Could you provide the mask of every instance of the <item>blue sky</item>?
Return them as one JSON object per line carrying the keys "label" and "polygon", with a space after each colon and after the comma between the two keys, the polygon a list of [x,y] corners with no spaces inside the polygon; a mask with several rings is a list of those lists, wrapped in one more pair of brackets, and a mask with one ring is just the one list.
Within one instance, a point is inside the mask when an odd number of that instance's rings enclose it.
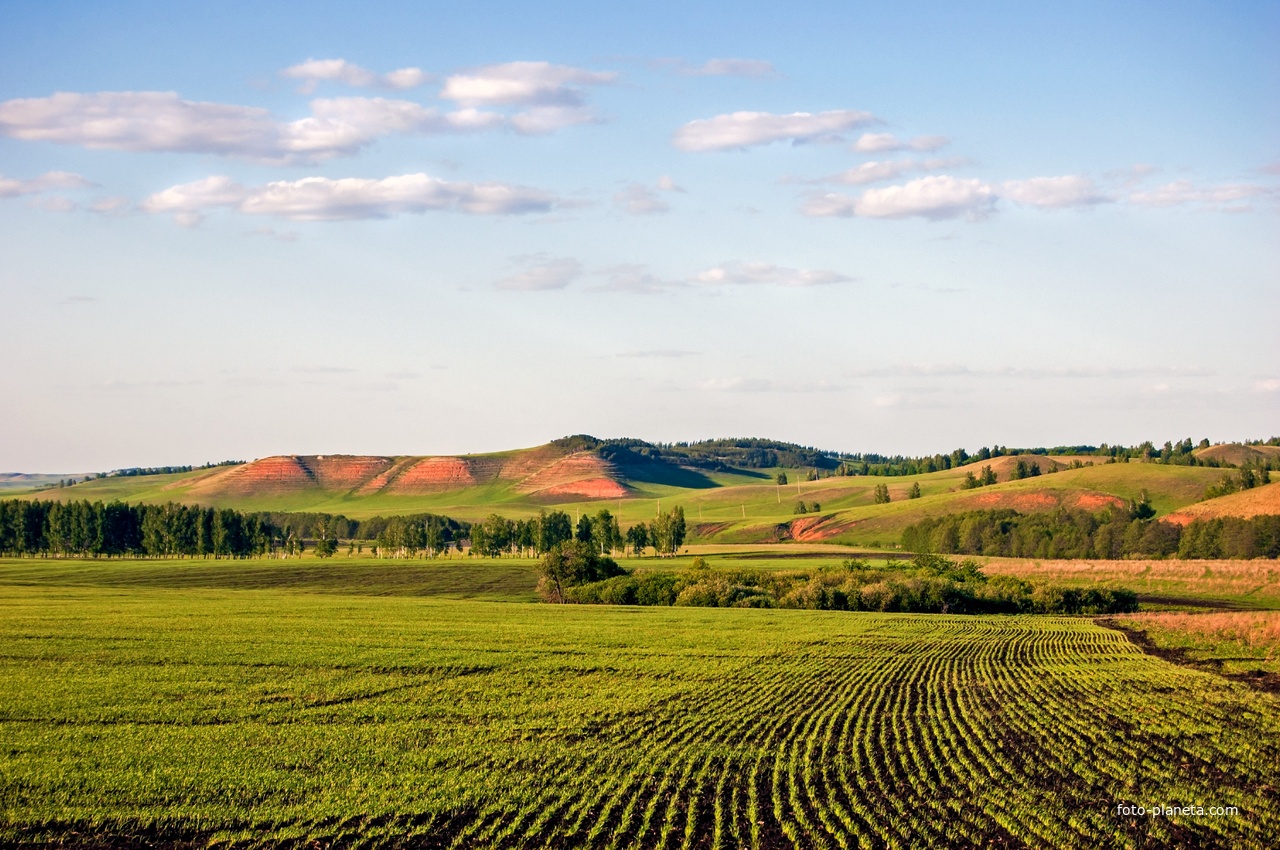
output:
{"label": "blue sky", "polygon": [[1271,436],[1280,417],[1280,355],[1275,324],[1280,278],[1280,12],[1274,4],[850,4],[649,4],[622,9],[595,4],[235,5],[13,3],[0,16],[0,284],[6,319],[0,342],[0,470],[73,471],[296,453],[440,453],[505,449],[577,432],[667,440],[761,435],[849,451],[923,453],[964,447]]}

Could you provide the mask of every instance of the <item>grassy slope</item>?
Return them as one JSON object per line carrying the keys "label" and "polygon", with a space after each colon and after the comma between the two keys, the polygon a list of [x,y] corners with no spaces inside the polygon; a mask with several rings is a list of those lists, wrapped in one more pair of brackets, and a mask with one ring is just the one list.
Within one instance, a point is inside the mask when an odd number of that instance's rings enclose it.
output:
{"label": "grassy slope", "polygon": [[1143,633],[1147,639],[1162,649],[1179,652],[1188,660],[1230,675],[1267,679],[1276,690],[1280,690],[1280,611],[1234,612],[1168,612],[1131,614],[1117,618],[1124,626]]}
{"label": "grassy slope", "polygon": [[[257,844],[406,844],[457,838],[464,846],[621,844],[711,846],[716,834],[729,846],[803,847],[891,843],[1058,846],[1265,846],[1280,828],[1280,794],[1272,781],[1280,744],[1280,710],[1273,698],[1143,656],[1122,636],[1081,619],[922,617],[811,612],[598,608],[248,590],[18,585],[0,581],[0,841],[106,846],[208,839]],[[1138,789],[1143,801],[1240,806],[1237,817],[1120,820],[1108,811]]]}
{"label": "grassy slope", "polygon": [[1280,480],[1272,483],[1190,505],[1176,512],[1173,518],[1179,521],[1191,521],[1198,518],[1208,518],[1229,516],[1248,517],[1265,514],[1280,514]]}
{"label": "grassy slope", "polygon": [[[1222,470],[1129,462],[1074,469],[967,491],[959,488],[970,467],[896,478],[837,477],[779,487],[772,482],[773,469],[751,475],[712,474],[708,477],[718,486],[693,488],[645,482],[633,486],[634,496],[625,499],[566,502],[553,505],[571,513],[593,513],[604,506],[619,516],[623,526],[652,517],[660,507],[683,506],[690,526],[703,526],[691,539],[707,542],[761,542],[779,539],[779,528],[796,520],[796,502],[818,502],[830,533],[819,539],[855,545],[894,545],[902,528],[924,516],[991,507],[1013,507],[1025,510],[1044,509],[1044,498],[1071,503],[1080,497],[1133,499],[1145,489],[1161,516],[1200,500],[1206,487],[1220,479]],[[508,483],[494,483],[418,496],[367,496],[318,491],[282,496],[226,498],[217,504],[248,510],[323,511],[357,518],[428,511],[476,521],[494,512],[510,517],[531,516],[549,505],[519,493]],[[131,502],[181,501],[186,497],[184,483],[208,472],[187,474],[107,479],[35,494],[35,498],[124,500]],[[881,483],[888,485],[893,501],[885,505],[874,504],[874,488]],[[906,492],[915,482],[921,486],[922,498],[908,501]]]}

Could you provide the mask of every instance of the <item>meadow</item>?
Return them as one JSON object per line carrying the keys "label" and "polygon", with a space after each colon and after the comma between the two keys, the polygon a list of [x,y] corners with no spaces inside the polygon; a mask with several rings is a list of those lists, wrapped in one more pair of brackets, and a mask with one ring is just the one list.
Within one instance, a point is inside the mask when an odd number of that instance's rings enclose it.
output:
{"label": "meadow", "polygon": [[[527,604],[533,565],[512,559],[393,562],[368,559],[144,562],[5,560],[0,574],[0,843],[94,847],[184,843],[188,846],[637,847],[923,847],[987,845],[1046,847],[1270,847],[1280,830],[1280,700],[1237,683],[1147,655],[1122,633],[1080,617],[949,616]],[[1205,813],[1135,816],[1116,814],[1123,804],[1204,807]],[[761,566],[784,566],[787,560],[765,550]]]}

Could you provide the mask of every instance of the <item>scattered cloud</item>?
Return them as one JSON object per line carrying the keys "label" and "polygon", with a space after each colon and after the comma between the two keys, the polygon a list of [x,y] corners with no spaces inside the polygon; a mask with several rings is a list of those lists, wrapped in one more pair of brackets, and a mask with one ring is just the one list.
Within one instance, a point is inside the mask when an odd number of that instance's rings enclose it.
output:
{"label": "scattered cloud", "polygon": [[675,181],[669,176],[664,175],[658,178],[657,185],[658,190],[681,193],[685,193],[685,189],[675,183]]}
{"label": "scattered cloud", "polygon": [[949,144],[951,139],[940,135],[924,135],[902,140],[892,133],[865,133],[850,147],[854,152],[865,153],[875,153],[909,151],[919,151],[924,152],[937,150]]}
{"label": "scattered cloud", "polygon": [[173,92],[104,92],[87,94],[59,92],[49,97],[11,100],[0,103],[0,135],[23,140],[73,144],[89,148],[149,152],[183,152],[216,154],[269,162],[308,163],[353,154],[380,137],[393,134],[434,134],[473,132],[501,126],[505,120],[500,114],[467,109],[444,113],[413,102],[380,98],[350,97],[312,100],[310,117],[283,123],[262,108],[184,100]]}
{"label": "scattered cloud", "polygon": [[586,95],[583,87],[613,84],[617,79],[617,73],[593,71],[543,62],[522,61],[485,66],[447,77],[439,97],[470,107],[518,106],[527,108],[511,116],[509,124],[521,134],[536,135],[549,133],[564,127],[589,123],[597,123],[601,120],[586,104]]}
{"label": "scattered cloud", "polygon": [[776,114],[764,112],[737,112],[692,121],[677,130],[673,136],[673,145],[679,149],[691,152],[737,150],[782,141],[798,144],[840,139],[843,132],[877,122],[877,118],[869,112],[850,110],[834,110],[818,113],[799,112],[788,114]]}
{"label": "scattered cloud", "polygon": [[1280,392],[1280,379],[1274,378],[1257,381],[1254,386],[1255,391],[1262,393],[1276,393]]}
{"label": "scattered cloud", "polygon": [[7,178],[0,175],[0,198],[8,198],[42,193],[47,191],[86,188],[94,185],[84,177],[70,172],[60,171],[50,171],[33,178],[25,179]]}
{"label": "scattered cloud", "polygon": [[614,194],[613,201],[615,206],[630,215],[647,215],[664,213],[670,211],[670,206],[657,195],[655,191],[642,184],[632,183],[622,190]]}
{"label": "scattered cloud", "polygon": [[465,73],[448,77],[440,93],[440,97],[470,106],[490,105],[579,106],[586,101],[580,86],[612,84],[618,76],[611,72],[599,72],[541,62],[522,61],[485,66]]}
{"label": "scattered cloud", "polygon": [[562,289],[583,274],[581,264],[574,258],[550,258],[541,260],[522,271],[497,281],[494,285],[496,289],[522,291],[545,291]]}
{"label": "scattered cloud", "polygon": [[769,61],[734,58],[722,58],[720,59],[710,59],[700,66],[693,66],[682,63],[679,67],[679,73],[688,76],[729,76],[759,78],[774,76],[776,72],[775,66]]}
{"label": "scattered cloud", "polygon": [[[997,202],[1002,199],[1021,205],[1044,210],[1085,207],[1112,202],[1115,198],[1098,188],[1090,178],[1076,175],[1037,177],[994,184],[971,178],[959,178],[949,175],[934,175],[914,179],[904,184],[867,190],[857,197],[839,193],[824,193],[811,195],[801,207],[805,216],[826,217],[900,218],[917,217],[933,220],[943,220],[963,217],[972,220],[982,219],[994,212]],[[885,169],[854,169],[844,175],[849,183],[865,177],[867,182],[883,174],[906,166],[888,162]]]}
{"label": "scattered cloud", "polygon": [[942,170],[964,165],[968,161],[958,158],[933,158],[923,160],[909,159],[870,161],[840,173],[813,180],[790,180],[786,182],[817,183],[840,183],[850,185],[860,185],[895,179],[910,173]]}
{"label": "scattered cloud", "polygon": [[1021,180],[1005,181],[1001,187],[1001,196],[1020,204],[1045,209],[1056,209],[1095,205],[1114,201],[1113,197],[1100,191],[1090,178],[1076,175],[1053,177],[1038,177]]}
{"label": "scattered cloud", "polygon": [[817,217],[829,216],[846,217],[889,218],[922,217],[933,221],[961,217],[976,219],[984,217],[993,210],[998,196],[993,188],[977,179],[965,179],[944,175],[921,177],[902,185],[867,190],[858,197],[835,193],[818,194],[809,198],[801,209],[805,215]]}
{"label": "scattered cloud", "polygon": [[555,205],[555,196],[541,190],[511,184],[447,181],[420,173],[374,179],[309,177],[294,181],[279,181],[249,188],[225,176],[214,176],[168,188],[147,198],[140,206],[145,212],[171,214],[183,227],[197,225],[208,211],[218,208],[231,208],[247,214],[273,216],[296,221],[329,221],[384,218],[399,214],[443,210],[472,214],[499,215],[547,211]]}
{"label": "scattered cloud", "polygon": [[849,282],[854,279],[833,271],[789,268],[762,262],[726,262],[698,273],[692,280],[697,283],[709,285],[773,285],[787,287],[801,287]]}
{"label": "scattered cloud", "polygon": [[309,59],[304,62],[282,70],[280,76],[303,81],[299,91],[305,94],[313,92],[320,81],[336,82],[355,87],[377,88],[403,90],[414,88],[426,82],[430,78],[420,68],[407,67],[380,75],[343,59]]}
{"label": "scattered cloud", "polygon": [[1127,198],[1128,202],[1144,206],[1159,207],[1169,207],[1187,205],[1197,205],[1220,209],[1247,208],[1247,202],[1252,199],[1276,194],[1270,187],[1254,184],[1226,184],[1214,186],[1199,186],[1188,180],[1179,180],[1149,190],[1133,192]]}

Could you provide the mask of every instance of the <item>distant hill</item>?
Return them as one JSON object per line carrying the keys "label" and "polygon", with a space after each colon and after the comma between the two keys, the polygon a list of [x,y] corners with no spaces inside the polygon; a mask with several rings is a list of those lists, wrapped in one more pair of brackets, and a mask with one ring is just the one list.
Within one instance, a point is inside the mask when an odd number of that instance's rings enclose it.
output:
{"label": "distant hill", "polygon": [[[577,515],[609,508],[624,526],[679,504],[685,510],[692,542],[725,543],[804,541],[893,546],[904,527],[927,516],[1000,507],[1035,513],[1065,507],[1097,511],[1120,508],[1145,495],[1160,516],[1191,517],[1199,512],[1280,512],[1272,497],[1277,484],[1204,503],[1205,490],[1224,476],[1220,468],[1080,454],[1006,454],[933,471],[902,474],[902,466],[872,466],[870,475],[849,455],[767,440],[719,440],[687,444],[661,444],[577,435],[532,448],[487,454],[436,456],[282,455],[236,464],[166,474],[114,475],[28,495],[39,499],[184,503],[252,510],[330,513],[356,519],[429,512],[476,522],[495,512],[513,518],[556,507]],[[1251,456],[1229,450],[1247,449],[1269,455],[1268,446],[1215,447],[1220,464]],[[969,489],[965,479],[990,465],[999,483]],[[884,485],[891,501],[878,503],[875,490]],[[1040,474],[1015,480],[1019,468]],[[786,485],[775,479],[786,472]]]}
{"label": "distant hill", "polygon": [[56,486],[62,481],[75,478],[82,478],[85,474],[50,474],[28,473],[0,473],[0,493],[22,491],[27,491],[39,488]]}
{"label": "distant hill", "polygon": [[1206,462],[1214,461],[1225,466],[1239,466],[1247,464],[1266,463],[1280,459],[1280,446],[1264,445],[1220,444],[1201,449],[1197,449],[1193,453],[1197,459]]}

